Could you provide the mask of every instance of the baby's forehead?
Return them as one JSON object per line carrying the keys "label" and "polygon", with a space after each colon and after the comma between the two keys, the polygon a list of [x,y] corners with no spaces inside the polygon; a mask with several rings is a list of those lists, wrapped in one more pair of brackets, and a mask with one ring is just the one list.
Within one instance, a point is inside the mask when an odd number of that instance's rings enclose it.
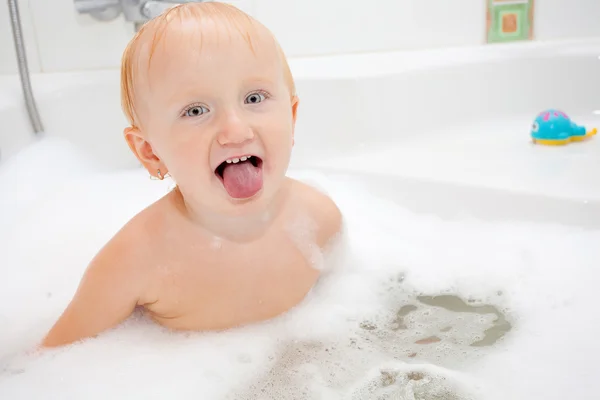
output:
{"label": "baby's forehead", "polygon": [[177,89],[179,83],[197,82],[202,70],[208,73],[216,73],[223,79],[230,73],[236,78],[246,75],[259,75],[259,80],[267,76],[269,81],[282,79],[289,90],[291,95],[295,95],[295,85],[285,56],[276,39],[268,29],[255,19],[235,8],[222,3],[187,3],[177,6],[145,24],[128,45],[123,55],[121,71],[121,88],[123,109],[132,125],[136,125],[139,111],[138,106],[145,107],[153,88],[170,87],[167,91]]}
{"label": "baby's forehead", "polygon": [[140,38],[138,50],[135,54],[137,74],[151,74],[156,69],[164,68],[166,64],[175,64],[179,61],[194,60],[199,62],[208,61],[215,57],[246,53],[264,61],[280,62],[280,56],[275,39],[267,29],[251,20],[242,23],[225,19],[205,18],[187,18],[179,20],[174,20],[165,25],[158,25],[147,30]]}

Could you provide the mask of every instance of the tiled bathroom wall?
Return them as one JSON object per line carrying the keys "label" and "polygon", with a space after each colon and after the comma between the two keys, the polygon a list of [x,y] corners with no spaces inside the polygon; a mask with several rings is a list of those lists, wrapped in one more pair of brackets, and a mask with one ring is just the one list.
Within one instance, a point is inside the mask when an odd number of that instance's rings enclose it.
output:
{"label": "tiled bathroom wall", "polygon": [[[7,2],[3,0],[0,4],[0,73],[17,73],[17,66],[15,50],[10,22]],[[27,0],[20,0],[18,4],[21,17],[21,23],[24,35],[24,39],[27,45],[26,54],[31,71],[40,71],[41,67],[37,49],[37,44],[36,37],[33,25],[33,19],[28,7]]]}
{"label": "tiled bathroom wall", "polygon": [[[366,52],[452,46],[477,45],[486,43],[486,11],[489,0],[246,0],[229,0],[259,19],[276,34],[288,56],[293,57],[328,54]],[[118,67],[122,50],[133,33],[133,26],[121,19],[110,22],[99,22],[87,16],[77,15],[73,6],[73,0],[19,0],[21,15],[30,67],[33,72],[47,72]],[[600,36],[600,0],[535,0],[534,40],[555,40],[580,37]],[[17,70],[6,1],[0,1],[0,74],[16,74]]]}

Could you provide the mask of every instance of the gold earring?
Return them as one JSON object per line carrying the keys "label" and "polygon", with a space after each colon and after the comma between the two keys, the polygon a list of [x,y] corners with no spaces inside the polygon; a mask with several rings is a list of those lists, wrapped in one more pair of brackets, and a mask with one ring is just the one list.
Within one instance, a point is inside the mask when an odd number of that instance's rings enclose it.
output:
{"label": "gold earring", "polygon": [[151,175],[150,174],[150,179],[153,180],[161,180],[161,182],[164,178],[164,176],[162,176],[162,174],[159,168],[157,171],[157,177],[155,177]]}

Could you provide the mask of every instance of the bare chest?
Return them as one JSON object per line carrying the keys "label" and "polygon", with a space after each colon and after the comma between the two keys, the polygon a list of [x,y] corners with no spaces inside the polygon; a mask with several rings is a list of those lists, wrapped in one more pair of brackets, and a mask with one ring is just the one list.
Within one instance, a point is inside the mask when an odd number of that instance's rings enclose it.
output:
{"label": "bare chest", "polygon": [[175,329],[203,330],[227,328],[268,319],[283,313],[301,302],[317,280],[319,272],[315,267],[312,253],[316,251],[309,243],[302,244],[290,237],[281,234],[268,236],[255,242],[239,244],[216,238],[197,244],[192,243],[188,246],[181,246],[175,251],[170,252],[168,259],[162,260],[157,272],[156,287],[158,301],[148,308],[155,321]]}

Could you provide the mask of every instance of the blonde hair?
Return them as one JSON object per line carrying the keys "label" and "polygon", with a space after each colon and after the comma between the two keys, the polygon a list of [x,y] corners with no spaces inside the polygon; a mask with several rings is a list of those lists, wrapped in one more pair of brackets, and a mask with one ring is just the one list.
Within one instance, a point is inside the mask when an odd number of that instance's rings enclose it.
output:
{"label": "blonde hair", "polygon": [[265,26],[237,8],[229,4],[214,2],[206,3],[186,3],[178,5],[168,10],[159,16],[144,24],[127,45],[123,53],[121,65],[121,103],[124,114],[133,128],[136,124],[134,78],[137,66],[136,62],[142,37],[153,32],[148,59],[148,69],[156,48],[165,34],[170,23],[175,19],[181,22],[192,20],[199,22],[201,31],[204,20],[209,20],[235,27],[254,52],[253,38],[256,34],[256,29],[259,25],[271,35],[279,53],[284,70],[284,78],[290,90],[290,97],[296,96],[296,88],[290,68],[284,53],[276,39]]}

